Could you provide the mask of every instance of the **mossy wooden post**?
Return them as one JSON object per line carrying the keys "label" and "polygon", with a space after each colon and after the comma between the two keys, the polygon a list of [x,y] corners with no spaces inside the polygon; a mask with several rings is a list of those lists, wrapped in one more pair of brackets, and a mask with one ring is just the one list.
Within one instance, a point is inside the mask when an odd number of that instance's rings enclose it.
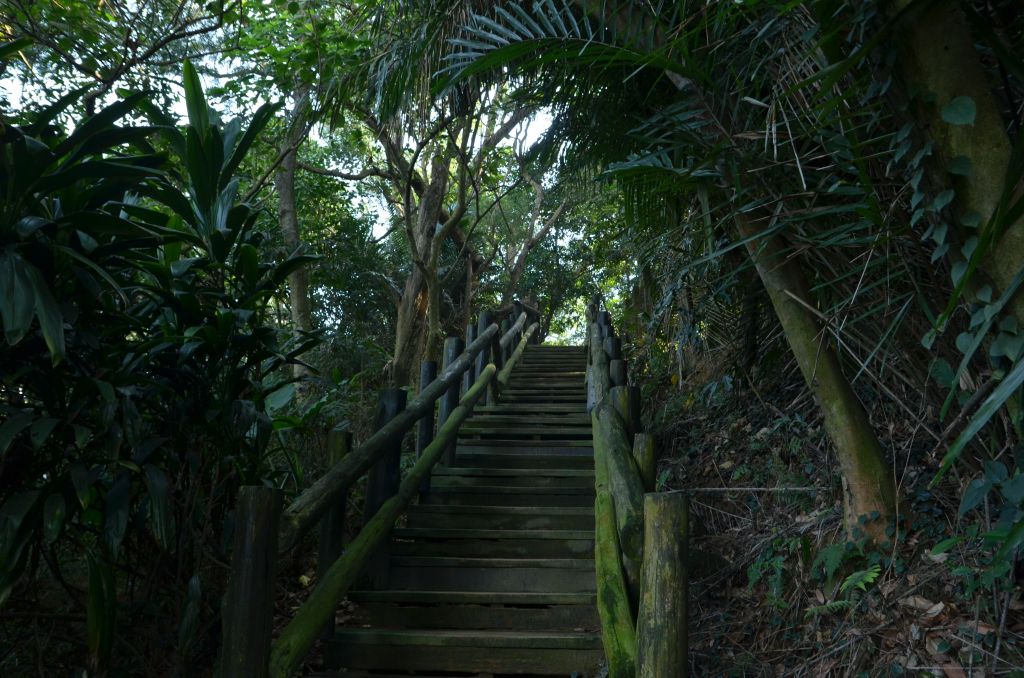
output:
{"label": "mossy wooden post", "polygon": [[[416,453],[418,459],[422,455],[423,451],[433,440],[435,428],[434,408],[432,407],[419,421],[417,425],[416,444]],[[421,394],[437,377],[438,366],[436,361],[424,360],[421,364],[419,385]],[[430,475],[426,475],[421,484],[420,492],[427,492],[430,488]]]}
{"label": "mossy wooden post", "polygon": [[641,578],[641,599],[637,625],[639,678],[685,677],[687,673],[687,599],[688,579],[687,556],[688,528],[688,497],[681,493],[649,493],[644,497],[644,553]]}
{"label": "mossy wooden post", "polygon": [[595,501],[595,571],[597,582],[597,604],[601,622],[602,641],[610,678],[634,678],[636,674],[636,655],[637,649],[633,615],[631,610],[620,561],[620,553],[616,531],[615,502],[607,489],[598,489]]}
{"label": "mossy wooden post", "polygon": [[[343,549],[344,529],[348,497],[347,488],[337,499],[321,520],[319,533],[317,561],[317,580],[321,579],[326,571],[341,554]],[[338,463],[352,450],[352,433],[347,429],[335,427],[329,432],[327,442],[327,460],[330,467]],[[333,623],[329,623],[324,630],[324,637],[330,637],[334,632]]]}
{"label": "mossy wooden post", "polygon": [[638,469],[642,484],[646,492],[654,492],[656,484],[657,467],[653,436],[643,433],[636,433],[633,439],[633,457]]}
{"label": "mossy wooden post", "polygon": [[[461,393],[466,393],[476,380],[477,373],[475,360],[470,366],[468,370],[464,373]],[[466,332],[465,345],[469,347],[477,338],[477,327],[471,324],[467,326]]]}
{"label": "mossy wooden post", "polygon": [[[401,451],[402,441],[400,437],[391,444],[378,461],[371,467],[368,478],[363,517],[364,523],[372,518],[382,505],[396,493],[401,483]],[[397,388],[381,390],[375,422],[375,430],[379,430],[398,415],[406,407],[407,391]],[[370,558],[366,571],[369,585],[373,588],[381,588],[386,586],[388,579],[389,550],[386,543]]]}
{"label": "mossy wooden post", "polygon": [[640,432],[641,427],[640,418],[640,396],[639,387],[623,386],[614,386],[609,391],[608,397],[625,425],[627,443],[631,445],[634,435]]}
{"label": "mossy wooden post", "polygon": [[[458,404],[460,392],[458,383],[454,383],[441,398],[439,403],[437,424],[438,428],[442,426]],[[442,371],[447,370],[450,366],[464,350],[463,340],[457,337],[448,337],[445,342],[444,347]],[[448,446],[442,458],[441,463],[449,467],[454,466],[456,457],[456,446],[454,442]]]}
{"label": "mossy wooden post", "polygon": [[221,673],[226,678],[263,678],[268,675],[271,634],[273,626],[274,580],[280,519],[283,501],[281,490],[262,486],[245,486],[240,489],[236,506],[233,551],[227,591],[223,600]]}
{"label": "mossy wooden post", "polygon": [[643,525],[642,505],[644,490],[636,465],[633,460],[631,450],[631,439],[627,438],[625,425],[611,402],[607,400],[597,406],[591,415],[592,420],[595,457],[601,457],[607,465],[609,488],[615,498],[619,540],[623,553],[635,560],[639,560],[642,551]]}
{"label": "mossy wooden post", "polygon": [[624,386],[628,385],[628,379],[627,364],[625,360],[619,359],[614,359],[609,361],[609,373],[612,386]]}

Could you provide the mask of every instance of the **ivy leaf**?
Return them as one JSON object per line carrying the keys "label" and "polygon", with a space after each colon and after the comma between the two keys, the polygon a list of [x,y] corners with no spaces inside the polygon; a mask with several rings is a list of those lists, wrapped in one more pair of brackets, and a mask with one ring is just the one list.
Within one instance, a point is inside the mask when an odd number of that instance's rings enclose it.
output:
{"label": "ivy leaf", "polygon": [[941,116],[943,120],[952,125],[973,125],[975,121],[977,112],[976,104],[972,98],[968,96],[958,96],[951,101],[941,110]]}
{"label": "ivy leaf", "polygon": [[1019,471],[1013,478],[1005,480],[1000,485],[1000,491],[1006,500],[1014,504],[1019,505],[1024,501],[1024,476]]}
{"label": "ivy leaf", "polygon": [[963,496],[959,510],[959,515],[962,516],[980,504],[985,498],[993,485],[986,479],[975,479],[969,485]]}
{"label": "ivy leaf", "polygon": [[958,156],[949,163],[948,172],[955,175],[968,177],[971,173],[971,163],[969,158],[965,156]]}

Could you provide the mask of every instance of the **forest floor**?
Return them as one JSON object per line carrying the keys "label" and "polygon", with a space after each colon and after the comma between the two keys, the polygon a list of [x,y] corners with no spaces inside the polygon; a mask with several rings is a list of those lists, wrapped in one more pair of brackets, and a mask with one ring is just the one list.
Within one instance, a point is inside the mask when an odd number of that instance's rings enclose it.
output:
{"label": "forest floor", "polygon": [[[871,546],[855,538],[848,542],[842,523],[841,494],[835,462],[818,421],[792,413],[815,413],[801,382],[781,379],[772,393],[733,389],[728,378],[705,385],[697,394],[674,389],[654,416],[662,454],[659,470],[659,489],[686,489],[691,492],[692,568],[690,596],[690,654],[700,676],[963,676],[1024,675],[1024,603],[1020,588],[994,590],[979,583],[984,564],[957,547],[935,555],[932,548],[966,527],[948,523],[945,517],[957,515],[962,480],[952,476],[932,492],[927,487],[935,473],[934,441],[900,424],[899,413],[872,411],[872,419],[889,423],[883,442],[892,453],[903,504],[897,543]],[[749,489],[722,492],[724,487]]]}

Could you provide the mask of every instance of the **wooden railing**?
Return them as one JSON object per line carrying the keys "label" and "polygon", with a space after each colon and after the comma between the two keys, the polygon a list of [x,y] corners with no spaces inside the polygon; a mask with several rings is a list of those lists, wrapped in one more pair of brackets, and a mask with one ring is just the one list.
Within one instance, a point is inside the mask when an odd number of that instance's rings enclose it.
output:
{"label": "wooden railing", "polygon": [[[329,470],[283,510],[281,490],[260,486],[245,486],[240,491],[235,518],[235,533],[230,576],[222,610],[223,642],[219,672],[226,678],[284,677],[295,673],[319,636],[332,633],[335,610],[357,578],[367,576],[376,587],[387,584],[389,536],[397,520],[421,490],[426,490],[435,464],[454,465],[457,432],[477,402],[486,397],[493,402],[508,383],[513,367],[538,331],[537,312],[517,302],[504,310],[480,313],[480,323],[467,328],[467,341],[452,336],[445,341],[442,372],[433,361],[423,361],[419,396],[407,403],[404,389],[387,389],[381,392],[374,434],[353,449],[349,432],[335,428],[328,437]],[[271,643],[275,571],[279,554],[292,548],[319,522],[320,536],[316,586],[275,641]],[[341,541],[349,487],[369,473],[362,529],[344,550]],[[418,459],[403,479],[400,468],[402,438],[416,425]]]}
{"label": "wooden railing", "polygon": [[596,298],[588,307],[588,400],[593,430],[595,465],[595,563],[598,607],[603,642],[610,678],[653,678],[687,676],[687,566],[688,500],[683,493],[655,493],[655,459],[653,439],[641,431],[640,390],[628,383],[627,362],[622,359],[621,341],[615,334],[608,311],[602,311]]}

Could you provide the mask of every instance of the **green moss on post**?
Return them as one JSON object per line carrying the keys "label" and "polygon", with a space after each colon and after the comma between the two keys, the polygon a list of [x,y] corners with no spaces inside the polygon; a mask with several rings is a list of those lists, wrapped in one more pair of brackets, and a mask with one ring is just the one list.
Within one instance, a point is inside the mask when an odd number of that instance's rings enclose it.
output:
{"label": "green moss on post", "polygon": [[643,498],[644,490],[637,467],[632,458],[631,447],[624,423],[611,402],[607,399],[591,413],[595,454],[606,465],[608,488],[616,500],[616,518],[618,529],[618,537],[623,553],[635,560],[640,560],[643,543]]}
{"label": "green moss on post", "polygon": [[601,623],[602,640],[610,678],[634,678],[636,674],[637,642],[632,615],[621,565],[615,515],[615,505],[611,495],[607,490],[598,490],[595,502],[595,568],[597,584],[597,602]]}
{"label": "green moss on post", "polygon": [[634,436],[633,445],[633,457],[638,469],[642,483],[646,492],[654,492],[656,484],[657,468],[653,435],[638,433]]}

